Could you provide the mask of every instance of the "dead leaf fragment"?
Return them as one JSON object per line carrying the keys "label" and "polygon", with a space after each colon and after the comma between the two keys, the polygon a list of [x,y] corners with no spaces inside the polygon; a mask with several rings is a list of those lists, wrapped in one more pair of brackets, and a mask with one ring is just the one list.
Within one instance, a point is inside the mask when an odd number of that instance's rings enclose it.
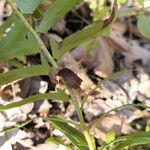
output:
{"label": "dead leaf fragment", "polygon": [[115,51],[115,50],[110,47],[104,39],[100,39],[101,46],[102,47],[98,49],[96,55],[97,58],[96,59],[92,59],[96,62],[95,68],[94,66],[94,70],[95,74],[101,77],[105,78],[112,74],[114,68],[114,64],[112,58]]}

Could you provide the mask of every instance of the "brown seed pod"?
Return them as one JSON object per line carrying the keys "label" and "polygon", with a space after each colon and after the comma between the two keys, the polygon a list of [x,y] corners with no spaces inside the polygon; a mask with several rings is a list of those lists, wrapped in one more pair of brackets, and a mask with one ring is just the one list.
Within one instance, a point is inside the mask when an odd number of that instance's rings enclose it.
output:
{"label": "brown seed pod", "polygon": [[67,68],[64,68],[60,70],[59,71],[57,75],[63,78],[67,85],[72,88],[75,89],[80,89],[80,84],[81,86],[82,79],[77,76],[73,71]]}

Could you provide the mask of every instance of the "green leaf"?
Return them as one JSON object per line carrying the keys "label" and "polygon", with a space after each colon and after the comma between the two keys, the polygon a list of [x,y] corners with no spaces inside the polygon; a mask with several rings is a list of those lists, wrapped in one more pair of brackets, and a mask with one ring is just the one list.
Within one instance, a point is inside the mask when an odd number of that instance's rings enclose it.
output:
{"label": "green leaf", "polygon": [[11,59],[26,55],[30,55],[38,53],[40,49],[36,42],[32,40],[22,40],[24,41],[19,41],[15,43],[11,43],[5,46],[6,47],[1,47],[1,44],[0,47],[0,51],[1,53],[0,58],[0,62],[5,62]]}
{"label": "green leaf", "polygon": [[12,14],[12,15],[8,17],[8,18],[0,27],[0,34],[1,36],[6,32],[4,31],[12,25],[12,23],[13,23],[17,21],[17,18],[15,14]]}
{"label": "green leaf", "polygon": [[117,0],[118,3],[121,4],[125,3],[127,0]]}
{"label": "green leaf", "polygon": [[118,146],[114,146],[112,150],[121,150],[126,147],[138,145],[149,144],[150,142],[150,133],[148,132],[135,132],[137,133],[133,133],[128,135],[121,138],[117,138],[123,140],[123,141],[118,144],[116,145]]}
{"label": "green leaf", "polygon": [[7,72],[3,74],[0,74],[0,86],[6,84],[11,83],[13,81],[20,79],[22,79],[33,76],[46,75],[48,74],[50,70],[49,66],[39,65],[34,65],[36,66],[27,67],[14,70]]}
{"label": "green leaf", "polygon": [[83,1],[84,0],[57,0],[53,2],[48,9],[43,15],[43,19],[42,19],[38,28],[37,29],[38,32],[46,32],[54,25],[67,13],[71,10],[79,3]]}
{"label": "green leaf", "polygon": [[46,59],[45,59],[43,55],[40,55],[41,64],[44,65],[49,65]]}
{"label": "green leaf", "polygon": [[150,120],[147,120],[147,125],[146,123],[145,131],[150,133]]}
{"label": "green leaf", "polygon": [[29,39],[30,37],[28,36],[28,41],[26,38],[27,34],[27,30],[25,26],[24,26],[22,22],[18,21],[15,15],[13,15],[8,18],[8,23],[7,21],[6,26],[4,22],[4,26],[8,27],[6,29],[2,24],[2,28],[0,27],[2,33],[0,34],[5,34],[3,33],[9,26],[10,28],[10,25],[14,24],[14,25],[8,33],[7,35],[2,37],[0,41],[0,51],[1,53],[0,58],[0,62],[5,62],[9,60],[10,59],[16,58],[21,56],[34,54],[38,53],[40,48],[39,47],[37,44],[37,42],[32,38],[33,39]]}
{"label": "green leaf", "polygon": [[92,38],[96,37],[96,36],[105,34],[105,32],[109,30],[109,28],[105,29],[107,28],[102,29],[102,25],[99,21],[98,23],[96,23],[87,27],[81,31],[78,32],[64,39],[62,42],[58,43],[57,43],[53,40],[50,41],[51,46],[52,48],[53,56],[57,59],[59,59],[63,54],[79,45],[87,41]]}
{"label": "green leaf", "polygon": [[3,129],[5,130],[0,131],[0,133],[4,133],[16,130],[17,129],[21,128],[30,123],[32,120],[29,120],[25,121],[14,126],[14,127]]}
{"label": "green leaf", "polygon": [[125,8],[120,8],[118,11],[118,17],[120,18],[125,17],[135,12],[134,8],[131,8],[127,7]]}
{"label": "green leaf", "polygon": [[52,142],[54,143],[63,145],[68,148],[72,149],[72,146],[68,144],[65,144],[63,140],[59,138],[55,137],[50,137],[52,138],[48,138],[45,142],[46,144]]}
{"label": "green leaf", "polygon": [[37,7],[42,1],[43,0],[16,0],[17,5],[19,9],[20,9],[22,13],[27,14],[32,14]]}
{"label": "green leaf", "polygon": [[25,66],[24,64],[17,59],[11,59],[11,61],[10,59],[8,63],[12,66],[16,68],[21,68]]}
{"label": "green leaf", "polygon": [[110,30],[109,30],[112,24],[116,18],[117,10],[117,4],[114,0],[113,8],[110,17],[108,19],[104,20],[101,23],[100,21],[96,22],[91,25],[88,26],[82,30],[66,38],[62,41],[58,43],[53,40],[50,41],[50,43],[52,50],[53,56],[57,59],[58,59],[65,53],[73,48],[74,48],[87,41],[91,39],[92,38],[94,38],[99,35],[104,36],[108,35],[108,34]]}
{"label": "green leaf", "polygon": [[26,34],[27,30],[26,28],[21,21],[16,21],[18,22],[15,22],[14,28],[13,26],[10,32],[9,31],[7,35],[0,40],[0,47],[3,48],[1,47],[6,47],[8,44],[15,43],[22,40],[26,38]]}
{"label": "green leaf", "polygon": [[0,106],[0,111],[2,111],[13,108],[21,106],[26,104],[29,103],[41,100],[48,99],[53,99],[65,101],[68,101],[69,98],[68,95],[66,95],[63,91],[59,89],[57,92],[51,92],[43,94],[37,94],[24,99],[13,103],[7,104],[9,105]]}
{"label": "green leaf", "polygon": [[144,6],[144,0],[137,0],[140,5]]}
{"label": "green leaf", "polygon": [[139,30],[142,34],[144,37],[145,35],[145,37],[150,39],[150,16],[142,15],[141,14],[138,18],[138,20],[137,25]]}
{"label": "green leaf", "polygon": [[110,9],[109,7],[105,7],[100,10],[98,10],[96,9],[92,14],[94,22],[95,21],[101,20],[103,17],[107,15]]}
{"label": "green leaf", "polygon": [[115,134],[116,135],[114,131],[112,130],[111,130],[106,134],[104,142],[108,143],[112,142],[115,138]]}
{"label": "green leaf", "polygon": [[54,116],[52,117],[48,117],[47,120],[49,120],[54,126],[55,127],[63,133],[69,138],[72,143],[78,147],[78,149],[83,150],[87,150],[88,148],[86,140],[84,136],[84,135],[74,128],[67,123],[66,121],[59,117]]}

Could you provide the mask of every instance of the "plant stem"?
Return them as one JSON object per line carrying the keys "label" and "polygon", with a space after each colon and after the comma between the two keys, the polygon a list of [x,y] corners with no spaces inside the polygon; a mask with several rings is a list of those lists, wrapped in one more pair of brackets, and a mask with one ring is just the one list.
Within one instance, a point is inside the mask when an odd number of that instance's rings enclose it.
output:
{"label": "plant stem", "polygon": [[85,137],[88,144],[90,150],[95,150],[96,149],[95,146],[95,142],[93,142],[92,137],[91,138],[90,134],[88,130],[84,130],[83,133]]}
{"label": "plant stem", "polygon": [[53,58],[50,54],[46,47],[36,32],[26,20],[24,17],[17,8],[15,4],[10,0],[8,0],[8,1],[15,11],[19,17],[22,21],[23,23],[27,28],[33,35],[35,39],[36,39],[38,44],[41,49],[41,52],[47,61],[52,64],[53,67],[56,68],[58,67],[57,64]]}
{"label": "plant stem", "polygon": [[66,87],[68,87],[69,92],[71,96],[72,102],[74,105],[76,109],[77,113],[78,116],[80,121],[83,132],[84,135],[88,144],[90,150],[95,150],[95,143],[94,143],[92,138],[91,135],[90,135],[88,130],[85,124],[82,112],[76,98],[76,96],[73,90],[74,89],[69,88],[66,84]]}
{"label": "plant stem", "polygon": [[78,116],[81,124],[82,129],[85,129],[86,127],[83,116],[82,112],[77,101],[76,96],[73,90],[74,89],[72,89],[68,87],[67,89],[68,89],[71,96],[72,102],[74,105],[76,109],[77,113]]}
{"label": "plant stem", "polygon": [[137,107],[150,108],[150,106],[140,103],[138,104],[126,104],[112,109],[102,115],[98,118],[96,119],[92,122],[92,127],[91,125],[90,131],[91,131],[95,128],[98,123],[100,123],[101,120],[112,112],[122,108],[129,107]]}
{"label": "plant stem", "polygon": [[127,69],[114,73],[108,77],[103,80],[99,81],[98,82],[98,83],[89,93],[84,96],[82,101],[81,108],[82,109],[89,95],[91,95],[94,91],[100,87],[100,85],[101,85],[112,79],[116,78],[130,72],[131,71],[133,71],[133,68],[132,70],[128,70]]}

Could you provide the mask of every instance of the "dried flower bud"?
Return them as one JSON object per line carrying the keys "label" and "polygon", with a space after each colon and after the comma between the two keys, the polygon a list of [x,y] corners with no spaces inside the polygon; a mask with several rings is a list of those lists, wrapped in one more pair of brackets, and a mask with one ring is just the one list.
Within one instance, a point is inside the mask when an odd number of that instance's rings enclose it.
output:
{"label": "dried flower bud", "polygon": [[82,79],[77,76],[73,71],[67,68],[65,68],[61,69],[58,73],[58,76],[62,77],[68,86],[74,89],[79,89],[82,81]]}
{"label": "dried flower bud", "polygon": [[58,76],[62,77],[64,81],[65,81],[68,86],[74,89],[80,89],[80,84],[81,86],[82,79],[77,76],[73,71],[67,68],[65,68],[58,70],[59,69],[54,69],[50,72],[49,76],[52,83],[56,84],[60,83],[59,82],[57,79]]}

